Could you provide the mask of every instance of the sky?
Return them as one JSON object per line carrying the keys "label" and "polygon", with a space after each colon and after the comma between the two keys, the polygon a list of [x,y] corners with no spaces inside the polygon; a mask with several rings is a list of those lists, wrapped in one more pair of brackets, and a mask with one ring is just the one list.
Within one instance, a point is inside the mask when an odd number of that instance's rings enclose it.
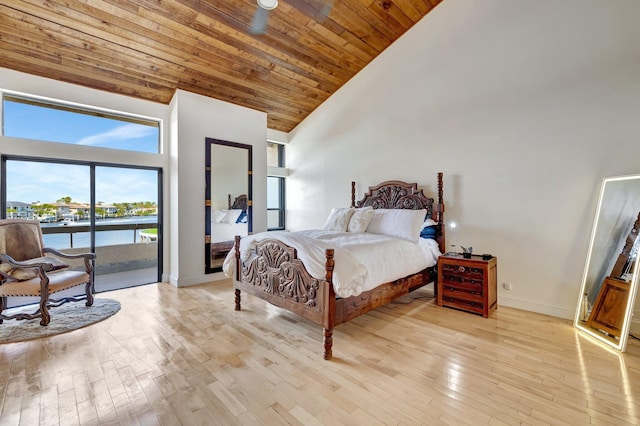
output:
{"label": "sky", "polygon": [[[125,121],[61,110],[5,100],[3,109],[4,117],[4,135],[31,139],[116,149],[158,153],[159,128]],[[7,162],[7,201],[53,203],[63,197],[71,197],[73,202],[88,203],[90,199],[90,170],[88,166],[19,161],[12,160]],[[108,204],[125,202],[148,201],[157,202],[157,172],[148,170],[96,167],[96,201],[102,201]]]}
{"label": "sky", "polygon": [[[7,161],[7,201],[53,203],[64,197],[71,197],[72,202],[86,203],[90,202],[90,171],[88,166],[31,162],[19,161]],[[127,169],[104,167],[96,167],[96,202],[113,203],[144,201],[157,202],[157,172],[152,170]]]}

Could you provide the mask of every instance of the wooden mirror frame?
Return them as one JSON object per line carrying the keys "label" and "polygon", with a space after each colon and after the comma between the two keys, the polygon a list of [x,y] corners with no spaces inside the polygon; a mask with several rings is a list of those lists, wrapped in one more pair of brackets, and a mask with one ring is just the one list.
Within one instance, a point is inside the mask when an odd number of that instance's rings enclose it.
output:
{"label": "wooden mirror frame", "polygon": [[212,189],[211,185],[212,171],[212,145],[220,145],[247,150],[247,191],[246,196],[247,230],[249,234],[252,233],[252,145],[209,138],[205,138],[205,274],[208,274],[222,271],[222,267],[211,267],[212,243],[211,229],[212,207]]}
{"label": "wooden mirror frame", "polygon": [[[626,348],[638,284],[640,268],[634,266],[630,281],[621,279],[621,265],[628,263],[639,266],[640,253],[630,250],[637,240],[640,221],[640,175],[605,178],[602,183],[587,256],[574,322],[576,328],[590,337],[623,352]],[[594,287],[598,289],[592,311],[585,317],[587,307],[585,298]]]}

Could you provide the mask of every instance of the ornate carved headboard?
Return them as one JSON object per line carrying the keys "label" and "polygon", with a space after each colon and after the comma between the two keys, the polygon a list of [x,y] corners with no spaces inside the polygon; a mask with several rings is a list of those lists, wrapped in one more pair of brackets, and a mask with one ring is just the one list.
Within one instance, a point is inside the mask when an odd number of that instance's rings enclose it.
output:
{"label": "ornate carved headboard", "polygon": [[381,208],[390,209],[414,209],[412,210],[426,209],[429,215],[433,215],[433,207],[434,199],[426,197],[422,190],[418,190],[416,183],[407,183],[400,181],[387,181],[375,186],[369,188],[369,192],[365,193],[364,198],[356,203],[356,207],[363,207],[370,206],[375,209]]}
{"label": "ornate carved headboard", "polygon": [[240,210],[246,211],[247,207],[247,196],[246,194],[242,194],[235,198],[233,202],[231,200],[231,194],[228,194],[228,201],[229,209],[242,209]]}
{"label": "ornate carved headboard", "polygon": [[446,246],[445,241],[443,186],[443,175],[440,171],[437,176],[438,197],[437,202],[432,198],[426,197],[421,189],[417,189],[417,183],[408,183],[396,180],[382,182],[376,186],[370,187],[368,191],[361,200],[356,203],[355,198],[355,182],[352,182],[352,189],[351,206],[359,208],[369,206],[375,209],[381,208],[390,209],[427,209],[427,216],[438,222],[438,233],[436,239],[443,254]]}

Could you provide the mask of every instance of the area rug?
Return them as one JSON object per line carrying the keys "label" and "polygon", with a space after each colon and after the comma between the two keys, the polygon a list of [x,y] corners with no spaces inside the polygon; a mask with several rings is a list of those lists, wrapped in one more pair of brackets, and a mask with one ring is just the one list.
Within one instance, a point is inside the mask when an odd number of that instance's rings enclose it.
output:
{"label": "area rug", "polygon": [[[40,326],[40,319],[26,320],[5,320],[0,326],[0,344],[20,342],[68,332],[99,322],[113,315],[120,310],[121,306],[119,302],[113,299],[95,298],[93,306],[87,307],[84,302],[71,302],[59,307],[50,309],[51,320],[47,326]],[[8,314],[14,314],[21,311],[32,313],[37,309],[36,304],[26,307],[10,309]]]}

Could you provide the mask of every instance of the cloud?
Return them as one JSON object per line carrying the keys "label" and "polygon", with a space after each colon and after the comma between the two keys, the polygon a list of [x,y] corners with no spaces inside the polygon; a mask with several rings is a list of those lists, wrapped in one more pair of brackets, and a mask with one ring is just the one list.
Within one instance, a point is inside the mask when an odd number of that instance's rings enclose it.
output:
{"label": "cloud", "polygon": [[155,134],[156,130],[155,128],[132,123],[120,126],[105,132],[83,138],[78,141],[78,144],[82,145],[97,146],[101,146],[105,147],[116,141],[130,140],[142,138]]}

